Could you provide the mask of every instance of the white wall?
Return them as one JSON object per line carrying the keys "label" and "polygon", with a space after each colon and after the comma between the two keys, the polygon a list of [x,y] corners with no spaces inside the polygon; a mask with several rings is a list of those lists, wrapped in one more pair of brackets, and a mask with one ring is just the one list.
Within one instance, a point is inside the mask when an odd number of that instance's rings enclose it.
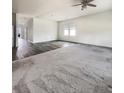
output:
{"label": "white wall", "polygon": [[57,26],[58,26],[56,21],[49,20],[42,18],[34,18],[33,21],[33,41],[34,43],[38,42],[42,42],[56,40],[57,38]]}
{"label": "white wall", "polygon": [[[63,40],[76,42],[90,44],[96,45],[105,46],[111,47],[112,45],[112,26],[111,28],[112,22],[112,16],[111,11],[105,11],[107,12],[91,15],[90,15],[78,18],[65,21],[63,21],[59,22],[59,36],[58,36],[60,40]],[[64,36],[64,32],[63,29],[66,24],[74,24],[76,28],[76,35],[77,36],[73,37]]]}
{"label": "white wall", "polygon": [[28,41],[33,42],[33,19],[30,19],[27,23],[27,32],[26,36]]}

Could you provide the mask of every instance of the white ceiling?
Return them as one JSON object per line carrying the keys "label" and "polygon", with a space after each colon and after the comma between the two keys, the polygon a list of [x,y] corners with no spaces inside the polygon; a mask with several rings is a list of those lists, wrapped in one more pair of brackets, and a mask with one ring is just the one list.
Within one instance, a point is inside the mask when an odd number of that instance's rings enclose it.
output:
{"label": "white ceiling", "polygon": [[27,15],[31,17],[32,16],[39,17],[43,17],[57,21],[60,21],[69,19],[85,15],[96,13],[104,11],[110,10],[112,6],[112,0],[94,0],[92,3],[97,5],[97,7],[93,8],[95,7],[86,7],[88,8],[82,11],[81,10],[81,6],[73,7],[71,6],[78,3],[80,3],[80,0],[12,0],[13,2],[13,12],[14,12],[18,14]]}

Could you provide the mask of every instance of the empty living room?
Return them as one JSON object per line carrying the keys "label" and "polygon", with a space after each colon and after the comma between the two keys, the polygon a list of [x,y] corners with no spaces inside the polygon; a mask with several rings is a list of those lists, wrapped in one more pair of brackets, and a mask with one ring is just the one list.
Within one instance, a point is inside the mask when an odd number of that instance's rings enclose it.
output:
{"label": "empty living room", "polygon": [[12,93],[112,93],[112,1],[110,0],[12,0]]}
{"label": "empty living room", "polygon": [[[3,57],[7,60],[9,58],[5,55],[9,54],[9,50],[12,56],[9,55],[11,62],[6,62],[12,66],[6,65],[4,69],[8,70],[12,72],[12,79],[7,76],[5,78],[9,78],[12,82],[12,93],[111,93],[113,92],[112,87],[113,89],[112,80],[112,42],[112,0],[12,0],[12,9],[10,18],[12,19],[10,29],[8,29],[11,34],[7,36],[12,42],[7,41],[2,45],[5,49],[0,48],[1,53],[7,57]],[[7,80],[2,83],[4,87],[9,81]],[[7,49],[7,44],[12,49]],[[3,93],[9,93],[7,92],[0,92]],[[5,26],[6,29],[9,26]],[[9,70],[11,66],[12,70]],[[2,88],[6,91],[7,89]],[[9,20],[5,18],[4,20]],[[7,33],[4,29],[3,31]],[[1,22],[4,24],[4,21]],[[2,76],[2,74],[0,78],[4,76]],[[6,74],[6,72],[3,73]]]}

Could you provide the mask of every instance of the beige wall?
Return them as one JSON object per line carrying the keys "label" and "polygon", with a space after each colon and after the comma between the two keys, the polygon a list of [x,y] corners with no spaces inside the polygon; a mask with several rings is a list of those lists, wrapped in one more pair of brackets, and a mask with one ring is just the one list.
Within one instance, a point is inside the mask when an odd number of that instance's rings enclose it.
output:
{"label": "beige wall", "polygon": [[30,19],[27,23],[27,36],[26,36],[28,41],[33,42],[33,19]]}
{"label": "beige wall", "polygon": [[49,20],[42,18],[34,18],[33,21],[33,41],[34,43],[38,42],[42,42],[56,40],[57,38],[57,22],[55,21]]}
{"label": "beige wall", "polygon": [[[59,22],[59,31],[58,38],[61,40],[65,40],[70,41],[83,43],[96,45],[105,46],[111,47],[112,45],[112,26],[111,28],[112,22],[112,16],[111,11],[107,11],[105,12],[92,15],[90,15],[78,18],[65,21]],[[67,24],[71,24],[75,25],[76,29],[76,35],[77,36],[73,37],[64,36],[64,30],[63,32],[64,26]]]}
{"label": "beige wall", "polygon": [[27,24],[28,35],[27,33],[28,37],[28,39],[29,41],[34,43],[41,42],[50,41],[58,39],[57,38],[57,23],[58,22],[49,20],[42,18],[33,18],[29,20]]}

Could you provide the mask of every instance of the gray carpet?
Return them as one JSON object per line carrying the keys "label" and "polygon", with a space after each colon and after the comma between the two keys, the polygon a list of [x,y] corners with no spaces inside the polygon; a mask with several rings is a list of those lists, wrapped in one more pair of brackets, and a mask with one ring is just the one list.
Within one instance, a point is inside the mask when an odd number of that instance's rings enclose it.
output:
{"label": "gray carpet", "polygon": [[14,61],[13,64],[13,81],[12,79],[13,87],[13,93],[112,93],[112,62],[111,57],[112,51],[111,49],[103,48],[92,46],[74,45],[76,46],[70,46],[54,50],[41,54],[40,54],[33,56],[20,60]]}

